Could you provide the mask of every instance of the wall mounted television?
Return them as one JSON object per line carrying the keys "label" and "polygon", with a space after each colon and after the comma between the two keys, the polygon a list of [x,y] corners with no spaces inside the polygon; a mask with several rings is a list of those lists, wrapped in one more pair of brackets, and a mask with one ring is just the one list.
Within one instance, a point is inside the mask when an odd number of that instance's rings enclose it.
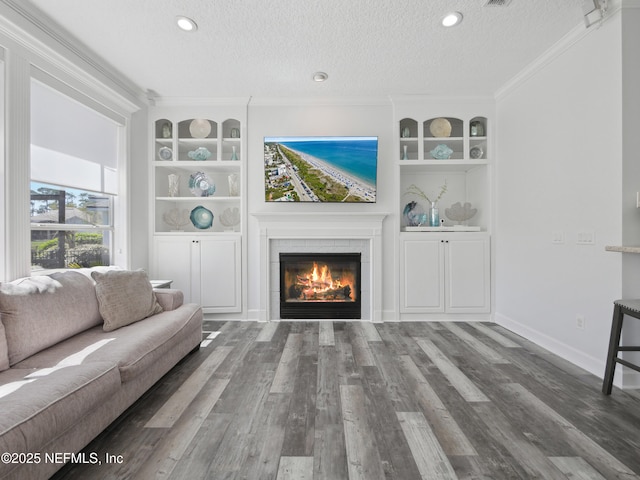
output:
{"label": "wall mounted television", "polygon": [[366,136],[314,136],[308,137],[280,136],[278,137],[264,137],[264,166],[265,200],[269,202],[357,202],[374,203],[376,198],[378,142],[378,137]]}

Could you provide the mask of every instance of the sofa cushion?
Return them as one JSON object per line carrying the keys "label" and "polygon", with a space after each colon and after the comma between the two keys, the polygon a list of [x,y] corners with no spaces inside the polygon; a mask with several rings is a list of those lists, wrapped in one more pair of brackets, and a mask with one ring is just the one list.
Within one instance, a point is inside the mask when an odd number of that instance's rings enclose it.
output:
{"label": "sofa cushion", "polygon": [[44,276],[28,277],[0,285],[0,310],[2,322],[4,326],[8,352],[9,364],[12,365],[44,349],[80,332],[102,323],[93,282],[84,275],[70,271]]}
{"label": "sofa cushion", "polygon": [[[166,311],[140,321],[107,333],[99,326],[81,333],[59,344],[28,358],[15,366],[19,368],[38,368],[68,363],[70,358],[82,351],[88,352],[83,357],[83,363],[111,361],[119,366],[122,383],[134,380],[140,375],[144,375],[146,370],[197,330],[200,334],[202,327],[202,309],[197,304],[186,304],[173,311]],[[101,347],[89,352],[88,347],[99,344]]]}
{"label": "sofa cushion", "polygon": [[115,271],[99,272],[95,271],[90,274],[95,282],[95,289],[99,304],[99,310],[104,322],[103,330],[109,332],[156,314],[162,312],[162,308],[157,301],[154,291],[146,273],[142,270],[132,271]]}
{"label": "sofa cushion", "polygon": [[92,363],[47,369],[28,369],[12,368],[0,373],[0,452],[41,452],[44,445],[66,432],[70,428],[81,418],[94,410],[119,390],[121,383],[118,369],[111,361],[101,363]]}
{"label": "sofa cushion", "polygon": [[5,330],[1,318],[0,319],[0,371],[5,370],[10,367],[9,366],[8,349],[6,341]]}

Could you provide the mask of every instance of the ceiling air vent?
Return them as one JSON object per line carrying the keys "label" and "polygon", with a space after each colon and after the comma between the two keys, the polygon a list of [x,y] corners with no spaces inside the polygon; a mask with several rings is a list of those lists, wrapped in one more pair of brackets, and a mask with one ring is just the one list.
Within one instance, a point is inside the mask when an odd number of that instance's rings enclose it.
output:
{"label": "ceiling air vent", "polygon": [[501,7],[508,6],[511,2],[513,0],[487,0],[485,6],[492,6]]}

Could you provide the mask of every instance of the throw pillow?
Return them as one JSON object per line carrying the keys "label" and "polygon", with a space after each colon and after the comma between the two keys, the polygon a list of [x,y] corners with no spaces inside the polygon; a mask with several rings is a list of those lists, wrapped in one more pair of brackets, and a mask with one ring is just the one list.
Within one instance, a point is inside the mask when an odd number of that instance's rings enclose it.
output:
{"label": "throw pillow", "polygon": [[27,277],[0,284],[0,311],[8,350],[9,364],[13,365],[34,354],[79,333],[102,323],[93,282],[85,276],[71,270],[48,275]]}
{"label": "throw pillow", "polygon": [[104,320],[103,331],[112,331],[124,326],[131,324],[163,311],[157,300],[147,275],[143,270],[131,271],[121,271],[116,270],[103,273],[94,271],[91,275],[96,283],[95,287],[99,305],[99,311]]}

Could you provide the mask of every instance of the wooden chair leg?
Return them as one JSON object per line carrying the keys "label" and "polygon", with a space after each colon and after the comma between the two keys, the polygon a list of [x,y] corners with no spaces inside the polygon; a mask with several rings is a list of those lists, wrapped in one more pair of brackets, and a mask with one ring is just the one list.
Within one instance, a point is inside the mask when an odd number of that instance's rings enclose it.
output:
{"label": "wooden chair leg", "polygon": [[622,328],[623,318],[624,315],[620,306],[615,305],[614,310],[607,359],[602,391],[606,396],[611,394],[615,370],[618,353]]}

